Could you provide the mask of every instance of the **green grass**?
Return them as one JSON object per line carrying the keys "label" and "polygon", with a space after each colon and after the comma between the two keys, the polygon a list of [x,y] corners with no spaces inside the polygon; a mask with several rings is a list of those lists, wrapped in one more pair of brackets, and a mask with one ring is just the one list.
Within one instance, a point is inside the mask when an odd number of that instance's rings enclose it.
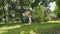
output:
{"label": "green grass", "polygon": [[33,23],[29,25],[28,23],[24,24],[26,23],[18,24],[15,23],[14,25],[14,23],[12,24],[2,24],[0,27],[0,34],[55,34],[55,31],[59,29],[60,29],[60,23],[46,23],[46,22],[42,24],[40,23]]}

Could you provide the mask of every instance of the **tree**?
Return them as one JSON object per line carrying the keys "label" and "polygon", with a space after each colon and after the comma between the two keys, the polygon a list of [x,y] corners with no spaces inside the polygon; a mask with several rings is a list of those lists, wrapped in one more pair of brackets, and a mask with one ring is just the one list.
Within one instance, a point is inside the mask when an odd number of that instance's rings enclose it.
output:
{"label": "tree", "polygon": [[[22,14],[24,10],[26,10],[26,9],[33,9],[32,12],[34,12],[34,13],[31,14],[34,16],[33,14],[35,13],[37,17],[35,17],[41,20],[43,19],[43,17],[46,18],[48,15],[47,15],[48,14],[48,9],[47,9],[48,5],[51,0],[3,0],[3,1],[1,0],[0,1],[2,1],[2,3],[1,4],[3,4],[2,8],[3,7],[3,13],[5,17],[5,22],[7,18],[8,18],[9,21],[13,20],[12,17],[13,12],[15,14],[15,17],[14,20],[19,20],[21,18],[21,21],[22,21]],[[46,8],[46,10],[44,8]],[[35,12],[33,10],[35,10]],[[8,17],[6,18],[6,17]],[[1,9],[2,10],[2,9]],[[34,17],[33,17],[34,18]],[[10,20],[11,19],[11,20]]]}
{"label": "tree", "polygon": [[56,0],[57,6],[57,17],[60,18],[60,1],[59,3],[60,0]]}

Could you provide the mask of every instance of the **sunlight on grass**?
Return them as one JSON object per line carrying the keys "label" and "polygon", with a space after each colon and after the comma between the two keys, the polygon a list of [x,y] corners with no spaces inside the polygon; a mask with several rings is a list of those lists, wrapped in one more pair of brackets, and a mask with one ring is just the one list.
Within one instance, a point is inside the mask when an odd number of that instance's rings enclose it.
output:
{"label": "sunlight on grass", "polygon": [[60,21],[48,21],[48,23],[60,23]]}
{"label": "sunlight on grass", "polygon": [[0,34],[2,33],[6,33],[8,31],[2,31],[4,30],[0,31]]}
{"label": "sunlight on grass", "polygon": [[30,34],[38,34],[36,33],[32,30],[30,30]]}
{"label": "sunlight on grass", "polygon": [[11,29],[20,28],[22,26],[20,25],[14,25],[16,26],[4,27],[0,27],[0,33],[4,33],[8,31],[7,30]]}
{"label": "sunlight on grass", "polygon": [[26,31],[21,31],[21,33],[19,34],[24,34],[25,32]]}
{"label": "sunlight on grass", "polygon": [[30,25],[28,24],[23,24],[26,25]]}
{"label": "sunlight on grass", "polygon": [[[0,28],[0,34],[54,34],[55,30],[59,28],[60,28],[60,24],[54,23],[56,24],[52,23],[51,24],[49,23],[44,22],[44,24],[39,24],[33,23],[29,25],[27,24],[18,24],[11,26],[12,25],[1,27]],[[45,25],[45,23],[46,23],[46,24]]]}
{"label": "sunlight on grass", "polygon": [[[30,29],[29,34],[38,34],[32,30],[31,31]],[[25,31],[21,31],[20,34],[25,34],[27,32]]]}

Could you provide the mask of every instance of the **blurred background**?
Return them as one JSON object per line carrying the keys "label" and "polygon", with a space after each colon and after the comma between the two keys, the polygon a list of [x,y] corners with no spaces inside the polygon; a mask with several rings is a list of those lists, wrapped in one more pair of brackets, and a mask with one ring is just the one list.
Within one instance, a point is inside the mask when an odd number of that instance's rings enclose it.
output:
{"label": "blurred background", "polygon": [[0,20],[1,24],[3,22],[7,23],[10,22],[22,22],[22,17],[23,19],[22,14],[25,10],[29,10],[31,13],[32,18],[32,22],[42,22],[46,21],[44,22],[51,21],[60,20],[60,1],[59,3],[60,0],[0,0]]}
{"label": "blurred background", "polygon": [[[60,34],[60,0],[0,0],[0,34]],[[25,20],[26,22],[23,21],[23,17],[24,19],[23,14],[26,10],[31,12],[30,13],[30,14],[32,22],[31,24],[28,24],[28,20]],[[25,19],[26,19],[26,18],[25,17]]]}

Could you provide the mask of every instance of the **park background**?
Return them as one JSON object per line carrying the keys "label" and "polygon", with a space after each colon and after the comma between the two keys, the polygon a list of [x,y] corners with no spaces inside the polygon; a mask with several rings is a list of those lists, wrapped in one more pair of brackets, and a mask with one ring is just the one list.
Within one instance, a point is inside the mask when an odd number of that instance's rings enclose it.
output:
{"label": "park background", "polygon": [[[0,34],[59,34],[60,28],[60,0],[0,0]],[[24,10],[29,10],[31,13],[32,19],[32,23],[30,24],[27,23],[29,22],[25,23],[23,22],[22,17],[23,19],[22,15],[23,11],[26,11]],[[26,21],[27,21],[27,20],[26,19]]]}

